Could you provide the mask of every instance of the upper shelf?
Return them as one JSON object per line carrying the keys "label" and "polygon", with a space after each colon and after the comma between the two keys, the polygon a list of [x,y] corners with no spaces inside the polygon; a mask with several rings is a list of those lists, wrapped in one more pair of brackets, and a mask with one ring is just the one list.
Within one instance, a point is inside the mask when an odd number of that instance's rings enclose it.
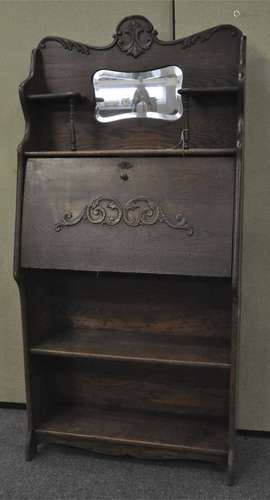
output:
{"label": "upper shelf", "polygon": [[126,157],[149,157],[153,156],[156,157],[160,156],[200,157],[234,157],[236,154],[236,148],[201,148],[189,149],[177,148],[171,149],[167,148],[161,149],[111,149],[93,150],[65,151],[61,150],[49,151],[25,151],[25,157],[45,158],[66,157],[119,157],[117,156]]}

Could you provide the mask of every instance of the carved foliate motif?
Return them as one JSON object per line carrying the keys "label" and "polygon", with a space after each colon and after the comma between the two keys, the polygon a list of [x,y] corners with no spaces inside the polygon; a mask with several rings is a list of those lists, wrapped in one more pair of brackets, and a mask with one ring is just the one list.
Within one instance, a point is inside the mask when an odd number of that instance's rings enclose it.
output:
{"label": "carved foliate motif", "polygon": [[177,214],[174,221],[169,220],[162,207],[154,201],[145,197],[140,197],[128,200],[123,206],[118,200],[111,199],[106,197],[100,196],[88,204],[83,207],[79,214],[75,215],[71,212],[65,213],[61,221],[57,223],[55,227],[56,231],[60,231],[64,227],[73,226],[83,221],[87,221],[93,224],[101,224],[111,226],[117,225],[122,220],[127,226],[136,227],[146,225],[153,225],[157,223],[164,223],[169,227],[173,229],[183,230],[188,236],[192,236],[194,230],[185,217],[181,214]]}
{"label": "carved foliate motif", "polygon": [[78,52],[82,54],[89,55],[90,53],[90,48],[88,45],[78,42],[60,37],[44,37],[39,44],[38,48],[42,49],[46,48],[47,42],[53,41],[58,43],[63,46],[64,49],[71,51],[73,50],[73,48]]}
{"label": "carved foliate motif", "polygon": [[220,25],[184,38],[168,42],[157,39],[157,32],[150,21],[143,16],[130,16],[125,18],[117,25],[116,32],[113,36],[113,42],[106,46],[102,47],[91,46],[61,37],[50,36],[43,38],[39,44],[38,48],[44,49],[50,41],[59,43],[65,49],[70,51],[74,50],[85,55],[89,55],[92,50],[107,50],[113,48],[116,44],[121,51],[135,58],[149,50],[155,40],[157,44],[165,46],[179,45],[184,49],[190,48],[197,43],[202,43],[208,41],[218,32],[224,30],[229,31],[233,37],[241,33],[237,28],[231,25]]}
{"label": "carved foliate motif", "polygon": [[213,35],[214,35],[219,31],[226,30],[230,31],[232,36],[236,36],[239,31],[238,29],[231,25],[220,25],[201,32],[195,34],[177,41],[176,39],[176,43],[179,43],[182,47],[184,49],[190,48],[198,42],[203,43],[211,39]]}
{"label": "carved foliate motif", "polygon": [[132,16],[125,19],[118,24],[116,33],[114,37],[119,48],[128,55],[134,56],[132,57],[136,58],[142,54],[150,48],[153,42],[156,37],[157,33],[154,29],[152,24],[147,19],[142,16]]}

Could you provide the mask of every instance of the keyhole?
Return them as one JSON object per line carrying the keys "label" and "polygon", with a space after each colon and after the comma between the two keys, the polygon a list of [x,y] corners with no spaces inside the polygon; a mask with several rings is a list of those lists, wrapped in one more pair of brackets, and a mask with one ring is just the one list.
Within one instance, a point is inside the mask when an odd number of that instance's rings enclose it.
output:
{"label": "keyhole", "polygon": [[121,172],[120,176],[123,181],[124,179],[124,181],[128,180],[128,174],[125,172]]}

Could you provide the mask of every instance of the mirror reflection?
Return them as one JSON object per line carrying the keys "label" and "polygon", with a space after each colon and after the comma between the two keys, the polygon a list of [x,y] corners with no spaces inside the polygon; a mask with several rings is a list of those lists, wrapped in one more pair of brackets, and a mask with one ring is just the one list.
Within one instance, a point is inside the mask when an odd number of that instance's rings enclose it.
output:
{"label": "mirror reflection", "polygon": [[110,122],[122,119],[135,118],[151,118],[172,121],[179,119],[183,113],[182,100],[177,91],[182,88],[183,74],[182,70],[176,66],[168,66],[166,67],[145,72],[137,72],[132,73],[112,71],[103,69],[98,71],[94,74],[93,80],[96,102],[96,119],[100,122]]}

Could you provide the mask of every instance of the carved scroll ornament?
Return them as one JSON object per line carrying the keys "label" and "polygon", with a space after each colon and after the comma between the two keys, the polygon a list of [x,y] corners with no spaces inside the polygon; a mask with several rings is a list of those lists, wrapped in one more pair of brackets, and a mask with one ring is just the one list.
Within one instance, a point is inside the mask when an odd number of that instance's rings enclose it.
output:
{"label": "carved scroll ornament", "polygon": [[198,43],[203,43],[208,41],[218,32],[225,30],[230,32],[232,36],[236,36],[242,34],[237,28],[231,25],[220,25],[184,38],[167,42],[163,41],[158,38],[158,33],[154,28],[151,22],[143,16],[137,15],[125,17],[117,26],[116,32],[113,36],[113,41],[109,45],[102,47],[97,47],[56,36],[49,36],[42,39],[39,44],[38,48],[42,49],[46,49],[48,42],[55,42],[61,45],[65,50],[72,51],[74,50],[83,55],[90,55],[92,50],[106,50],[111,49],[116,45],[123,52],[130,56],[136,58],[150,49],[153,43],[165,46],[180,45],[182,49],[189,49]]}
{"label": "carved scroll ornament", "polygon": [[130,17],[124,19],[117,27],[115,38],[117,42],[117,44],[121,51],[125,52],[127,55],[131,55],[135,58],[146,51],[150,48],[157,34],[152,25],[147,19],[142,16],[136,16]]}
{"label": "carved scroll ornament", "polygon": [[133,198],[127,201],[123,207],[120,202],[116,200],[102,196],[100,196],[82,208],[78,215],[74,215],[70,212],[65,213],[62,219],[55,226],[56,231],[61,231],[62,228],[76,225],[83,221],[87,221],[93,224],[101,224],[110,226],[114,226],[123,221],[127,226],[136,227],[146,225],[153,225],[157,223],[163,223],[173,229],[183,230],[187,236],[192,236],[193,232],[193,228],[182,214],[177,214],[174,221],[169,220],[163,209],[159,204],[152,200],[144,197]]}

